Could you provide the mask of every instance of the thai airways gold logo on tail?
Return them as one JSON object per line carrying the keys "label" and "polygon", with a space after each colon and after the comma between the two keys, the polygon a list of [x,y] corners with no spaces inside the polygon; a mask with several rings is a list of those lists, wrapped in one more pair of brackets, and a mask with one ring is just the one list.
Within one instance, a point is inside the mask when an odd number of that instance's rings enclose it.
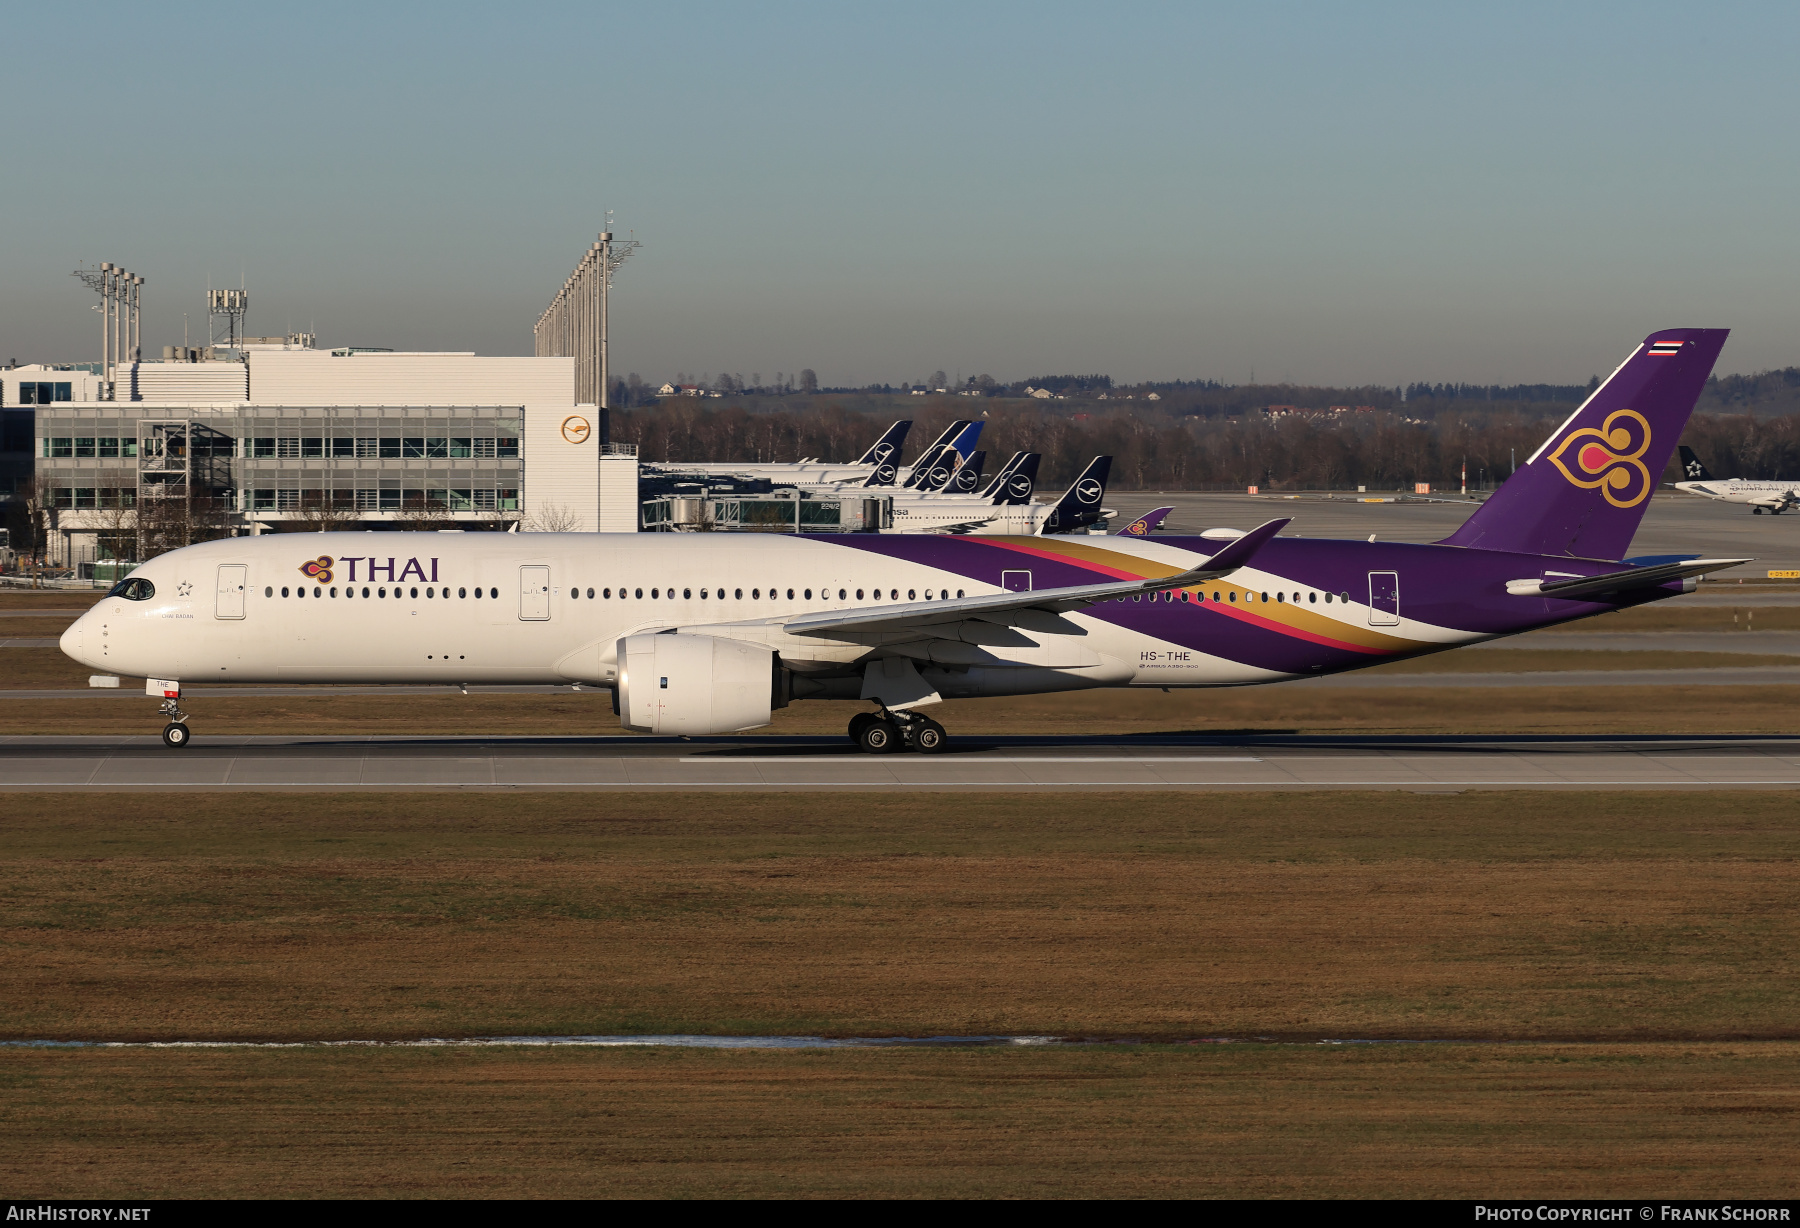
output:
{"label": "thai airways gold logo on tail", "polygon": [[304,574],[317,583],[326,584],[330,583],[333,577],[332,568],[335,561],[329,556],[319,556],[300,565],[298,569]]}
{"label": "thai airways gold logo on tail", "polygon": [[1548,458],[1572,484],[1585,489],[1600,489],[1606,500],[1615,507],[1632,508],[1643,502],[1655,487],[1652,476],[1642,459],[1651,442],[1651,430],[1646,418],[1631,409],[1621,409],[1609,415],[1600,429],[1589,427],[1571,432]]}

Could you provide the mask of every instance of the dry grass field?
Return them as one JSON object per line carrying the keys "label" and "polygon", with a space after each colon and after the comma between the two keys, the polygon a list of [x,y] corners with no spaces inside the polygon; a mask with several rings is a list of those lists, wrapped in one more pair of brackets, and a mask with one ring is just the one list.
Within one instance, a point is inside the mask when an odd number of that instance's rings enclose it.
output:
{"label": "dry grass field", "polygon": [[1800,807],[1788,793],[1742,792],[1693,799],[1665,794],[1360,794],[988,796],[537,795],[9,795],[0,825],[0,1038],[270,1039],[625,1032],[999,1033],[1151,1036],[1799,1039]]}
{"label": "dry grass field", "polygon": [[1221,1046],[921,1051],[365,1050],[14,1052],[0,1057],[0,1182],[30,1197],[1403,1197],[1791,1197],[1800,1044],[1353,1048]]}
{"label": "dry grass field", "polygon": [[[1272,1037],[1287,1043],[1096,1045],[990,1049],[717,1052],[542,1049],[0,1050],[0,1180],[29,1196],[811,1195],[1785,1196],[1800,1119],[1799,806],[1785,793],[1725,792],[1700,805],[1664,794],[1119,796],[934,798],[734,796],[151,795],[126,799],[10,794],[0,821],[0,1036],[284,1039],[670,1031],[851,1034],[1021,1033],[1104,1038]],[[1317,1040],[1378,1036],[1515,1042],[1377,1047],[1317,1045]]]}

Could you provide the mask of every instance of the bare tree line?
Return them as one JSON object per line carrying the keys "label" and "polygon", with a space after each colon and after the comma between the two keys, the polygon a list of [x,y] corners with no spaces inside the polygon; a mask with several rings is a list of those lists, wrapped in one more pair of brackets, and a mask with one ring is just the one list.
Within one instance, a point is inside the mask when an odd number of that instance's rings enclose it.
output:
{"label": "bare tree line", "polygon": [[[1125,489],[1227,489],[1253,484],[1269,489],[1408,489],[1419,481],[1442,487],[1459,481],[1465,464],[1471,486],[1496,484],[1533,453],[1573,406],[1442,409],[1430,418],[1414,418],[1401,411],[1299,412],[1273,417],[1257,412],[1229,416],[1187,417],[1130,408],[1078,413],[1027,406],[999,405],[986,409],[944,396],[907,407],[916,421],[907,445],[909,457],[958,416],[979,415],[986,424],[981,444],[995,458],[1023,449],[1043,454],[1042,473],[1048,486],[1068,482],[1096,454],[1114,456],[1113,484]],[[756,413],[690,401],[615,414],[614,438],[636,444],[647,461],[785,462],[811,457],[847,462],[861,453],[887,423],[879,416],[836,407]],[[1684,437],[1716,474],[1749,478],[1800,477],[1800,414],[1778,417],[1704,413],[1693,416]],[[1666,480],[1679,477],[1672,465]]]}

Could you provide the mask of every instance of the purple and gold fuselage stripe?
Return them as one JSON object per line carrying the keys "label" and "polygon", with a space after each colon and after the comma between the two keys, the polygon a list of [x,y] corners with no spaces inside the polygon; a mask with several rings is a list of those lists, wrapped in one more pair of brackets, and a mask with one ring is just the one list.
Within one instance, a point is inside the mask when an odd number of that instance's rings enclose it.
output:
{"label": "purple and gold fuselage stripe", "polygon": [[[1236,591],[1240,601],[1169,603],[1168,613],[1181,604],[1234,618],[1248,624],[1316,644],[1367,655],[1388,655],[1417,648],[1417,642],[1362,627],[1352,626],[1285,602],[1274,603],[1266,613],[1246,608],[1261,595],[1254,590],[1218,581],[1222,592]],[[1178,574],[1183,568],[1156,563],[1078,542],[1054,542],[1059,549],[1046,549],[1041,539],[988,538],[974,540],[1029,556],[1063,562],[1078,559],[1082,566],[1116,579],[1152,579]],[[1111,611],[1103,603],[1089,612],[1104,619]],[[1205,586],[1192,586],[1184,591],[1198,595]]]}
{"label": "purple and gold fuselage stripe", "polygon": [[[1370,656],[1408,654],[1426,645],[1342,622],[1292,604],[1269,604],[1269,614],[1247,614],[1243,602],[1248,589],[1238,588],[1239,602],[1109,601],[1085,608],[1084,615],[1175,645],[1259,669],[1285,673],[1317,672],[1325,649],[1324,669],[1368,663]],[[1103,580],[1158,578],[1179,573],[1184,567],[1160,563],[1082,542],[1057,542],[1035,537],[952,537],[909,535],[845,537],[833,541],[871,554],[915,561],[999,587],[1006,571],[1029,565],[1037,588],[1076,586]],[[1232,613],[1230,618],[1203,618],[1207,612]]]}

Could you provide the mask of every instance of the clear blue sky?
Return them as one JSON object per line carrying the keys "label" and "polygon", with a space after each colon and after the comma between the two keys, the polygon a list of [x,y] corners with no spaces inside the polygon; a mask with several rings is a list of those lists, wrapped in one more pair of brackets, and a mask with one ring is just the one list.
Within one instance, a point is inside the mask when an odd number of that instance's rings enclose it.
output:
{"label": "clear blue sky", "polygon": [[97,359],[97,320],[69,271],[80,261],[116,260],[145,275],[148,352],[180,339],[183,311],[201,318],[203,288],[249,278],[252,333],[315,326],[323,343],[530,353],[532,323],[611,209],[645,246],[615,282],[616,365],[646,375],[815,369],[827,384],[921,379],[934,369],[1007,378],[1097,370],[1119,377],[1328,382],[1579,380],[1611,369],[1631,343],[1658,326],[1733,327],[1721,371],[1800,364],[1797,239],[1800,9],[1790,5],[660,5],[17,5],[7,16],[0,359]]}

